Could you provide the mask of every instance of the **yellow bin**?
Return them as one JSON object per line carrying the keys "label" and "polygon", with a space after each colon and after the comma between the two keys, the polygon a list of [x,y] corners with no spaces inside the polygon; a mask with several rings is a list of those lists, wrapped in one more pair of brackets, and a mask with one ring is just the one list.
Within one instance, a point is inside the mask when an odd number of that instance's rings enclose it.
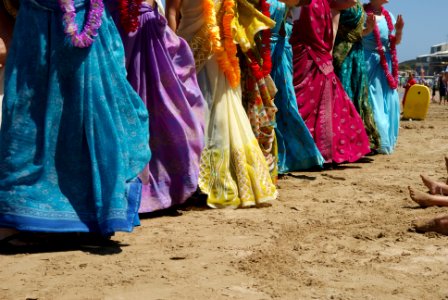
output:
{"label": "yellow bin", "polygon": [[405,104],[403,111],[403,119],[409,119],[424,120],[427,114],[430,102],[430,92],[429,88],[423,85],[416,84],[411,86],[406,95]]}

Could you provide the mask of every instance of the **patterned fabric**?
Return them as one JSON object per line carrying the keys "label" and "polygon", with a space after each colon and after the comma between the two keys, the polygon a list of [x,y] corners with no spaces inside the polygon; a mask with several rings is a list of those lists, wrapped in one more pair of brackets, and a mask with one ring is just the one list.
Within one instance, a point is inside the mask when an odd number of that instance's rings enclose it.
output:
{"label": "patterned fabric", "polygon": [[345,161],[353,162],[370,152],[368,137],[364,128],[362,120],[344,90],[339,80],[334,73],[331,54],[333,41],[332,15],[329,4],[330,0],[312,0],[311,4],[303,7],[299,19],[294,24],[291,42],[293,49],[294,85],[299,111],[311,133],[326,163],[334,162],[339,164]]}
{"label": "patterned fabric", "polygon": [[[211,207],[215,208],[234,207],[248,207],[265,203],[276,198],[277,192],[272,182],[266,162],[253,133],[247,116],[241,103],[242,96],[240,87],[232,89],[224,74],[219,67],[216,59],[213,55],[206,63],[198,75],[198,81],[209,108],[207,115],[207,120],[205,142],[205,148],[201,157],[199,184],[200,189],[208,195],[207,203]],[[190,41],[204,24],[202,0],[183,1],[181,12],[182,18],[180,22],[178,33]],[[221,4],[216,1],[217,7]]]}
{"label": "patterned fabric", "polygon": [[254,133],[268,165],[272,180],[276,183],[278,175],[278,156],[277,145],[275,135],[275,129],[276,125],[275,116],[277,109],[274,103],[274,98],[277,90],[272,79],[269,74],[257,81],[249,65],[252,61],[246,53],[249,49],[256,57],[258,65],[262,66],[263,62],[260,56],[262,46],[260,33],[265,30],[270,30],[275,24],[272,20],[265,16],[253,5],[246,1],[239,0],[238,11],[238,20],[235,27],[237,43],[239,44],[242,52],[240,59],[242,74],[242,101],[247,113]]}
{"label": "patterned fabric", "polygon": [[362,44],[362,34],[364,23],[365,15],[361,1],[358,1],[356,6],[341,12],[339,25],[333,52],[335,72],[339,78],[345,91],[354,104],[363,121],[365,128],[370,140],[370,147],[376,149],[380,147],[380,138],[377,130],[372,111],[372,105],[369,101],[368,90],[367,73],[365,63],[364,52]]}
{"label": "patterned fabric", "polygon": [[[139,212],[151,212],[184,203],[197,189],[198,183],[200,155],[203,147],[204,139],[204,108],[205,102],[197,82],[192,53],[186,41],[176,35],[167,25],[167,21],[159,12],[156,5],[154,9],[148,4],[143,2],[140,11],[140,24],[137,31],[127,34],[122,32],[122,38],[125,49],[128,80],[142,98],[150,113],[150,125],[152,159],[139,176],[143,184],[141,203]],[[116,23],[119,24],[119,17],[117,13]]]}
{"label": "patterned fabric", "polygon": [[298,111],[297,103],[293,85],[292,54],[292,49],[289,40],[292,30],[292,23],[284,22],[287,11],[285,4],[277,0],[269,0],[271,17],[276,22],[276,26],[272,30],[271,44],[272,64],[273,65],[271,75],[278,89],[275,99],[275,104],[279,110],[276,115],[277,123],[275,131],[277,140],[278,150],[278,165],[279,173],[309,169],[314,166],[321,166],[324,160],[317,147],[310,133]]}
{"label": "patterned fabric", "polygon": [[[21,4],[6,68],[5,91],[2,126],[0,132],[0,227],[8,227],[20,230],[55,232],[99,232],[103,234],[110,234],[116,231],[130,231],[138,222],[139,193],[136,177],[150,159],[148,143],[148,114],[145,106],[125,78],[124,53],[118,32],[107,10],[102,14],[102,24],[92,46],[88,48],[74,48],[66,44],[62,21],[62,13],[56,0],[23,0]],[[87,0],[76,1],[78,27],[84,24]]]}
{"label": "patterned fabric", "polygon": [[208,30],[207,26],[203,26],[201,29],[190,42],[189,45],[192,50],[194,55],[195,67],[198,73],[200,72],[205,64],[210,58],[213,54],[212,44],[208,34]]}
{"label": "patterned fabric", "polygon": [[259,1],[257,0],[237,0],[237,18],[233,22],[234,37],[235,41],[239,46],[243,52],[247,52],[249,49],[253,49],[257,47],[257,43],[256,38],[259,32],[263,30],[268,30],[274,27],[275,23],[261,12],[256,7]]}
{"label": "patterned fabric", "polygon": [[[274,83],[270,75],[257,81],[255,77],[251,73],[249,67],[242,63],[242,85],[243,87],[242,100],[250,121],[254,133],[268,165],[272,180],[276,183],[278,175],[278,153],[275,132],[276,122],[275,120],[277,109],[274,103],[274,98],[277,91]],[[249,58],[243,55],[242,60],[249,60]]]}
{"label": "patterned fabric", "polygon": [[[398,138],[400,117],[400,106],[398,93],[396,89],[391,89],[389,86],[380,62],[380,57],[376,49],[376,43],[373,32],[363,38],[364,54],[366,62],[367,78],[369,85],[369,98],[372,106],[373,114],[380,137],[380,146],[379,153],[391,154],[394,150]],[[388,39],[388,30],[387,23],[384,17],[377,17],[377,24],[379,28],[382,43],[385,47],[385,52],[387,61],[390,69],[392,65]],[[395,24],[395,19],[391,13],[393,23]]]}
{"label": "patterned fabric", "polygon": [[[231,150],[224,150],[208,148],[203,152],[201,160],[201,174],[199,183],[201,190],[209,194],[208,205],[214,208],[235,207],[249,207],[262,204],[271,201],[276,192],[268,172],[266,172],[266,164],[259,150],[258,142],[255,139],[242,147],[236,147]],[[232,166],[232,170],[229,170],[229,166]]]}
{"label": "patterned fabric", "polygon": [[[12,37],[13,28],[15,20],[14,18],[16,15],[19,4],[18,0],[0,0],[0,34],[1,38],[8,48]],[[2,116],[1,109],[2,101],[4,93],[4,84],[5,66],[3,65],[0,69],[0,125],[1,123],[1,114]]]}

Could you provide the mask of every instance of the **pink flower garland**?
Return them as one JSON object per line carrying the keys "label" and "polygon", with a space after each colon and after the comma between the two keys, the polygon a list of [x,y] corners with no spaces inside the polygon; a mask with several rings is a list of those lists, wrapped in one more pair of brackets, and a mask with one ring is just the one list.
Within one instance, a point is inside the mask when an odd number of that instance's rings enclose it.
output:
{"label": "pink flower garland", "polygon": [[90,7],[87,18],[87,21],[81,33],[78,33],[78,27],[75,21],[76,17],[76,11],[74,3],[74,0],[58,0],[59,5],[64,15],[63,14],[64,31],[70,40],[71,43],[74,47],[83,48],[89,47],[93,42],[93,37],[97,36],[97,32],[101,25],[101,18],[103,13],[104,7],[102,0],[90,0]]}
{"label": "pink flower garland", "polygon": [[[388,37],[390,44],[390,48],[392,63],[392,75],[390,72],[382,42],[381,41],[381,37],[378,25],[376,22],[373,31],[375,39],[377,46],[377,50],[380,56],[380,62],[381,64],[390,88],[397,89],[398,85],[398,73],[399,69],[397,56],[396,45],[396,37],[392,33],[394,29],[394,25],[391,17],[388,11],[381,6],[381,14],[385,17],[387,24],[389,32]],[[366,6],[366,12],[371,13],[373,12],[371,6]]]}

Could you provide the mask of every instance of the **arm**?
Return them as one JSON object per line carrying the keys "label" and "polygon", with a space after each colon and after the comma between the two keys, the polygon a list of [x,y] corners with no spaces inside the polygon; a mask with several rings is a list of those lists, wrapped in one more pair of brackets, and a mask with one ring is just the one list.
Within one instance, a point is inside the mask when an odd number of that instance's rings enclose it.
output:
{"label": "arm", "polygon": [[7,50],[9,46],[12,35],[13,26],[12,19],[6,12],[3,6],[1,4],[0,6],[0,68],[4,67],[4,65],[6,61],[7,54]]}
{"label": "arm", "polygon": [[374,28],[376,20],[374,14],[367,14],[366,25],[363,31],[362,35],[365,36],[366,36],[372,32]]}
{"label": "arm", "polygon": [[356,5],[358,1],[354,0],[332,0],[330,5],[332,9],[337,10],[344,10],[352,7]]}
{"label": "arm", "polygon": [[168,23],[169,27],[174,31],[176,31],[178,26],[179,17],[179,13],[182,2],[182,0],[166,0],[166,16]]}
{"label": "arm", "polygon": [[395,31],[396,43],[397,45],[401,43],[402,37],[402,33],[404,26],[404,21],[402,15],[398,15],[397,18],[397,20],[395,24]]}
{"label": "arm", "polygon": [[3,39],[1,37],[0,40],[0,69],[3,68],[6,61],[7,54],[7,50],[6,45]]}

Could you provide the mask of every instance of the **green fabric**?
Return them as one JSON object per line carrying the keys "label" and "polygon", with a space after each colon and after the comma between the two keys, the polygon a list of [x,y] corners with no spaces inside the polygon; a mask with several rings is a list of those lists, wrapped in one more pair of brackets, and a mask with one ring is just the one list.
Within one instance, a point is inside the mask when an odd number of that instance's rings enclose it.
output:
{"label": "green fabric", "polygon": [[335,71],[348,95],[354,104],[364,123],[365,128],[370,140],[371,148],[374,149],[378,148],[380,144],[380,139],[373,116],[371,105],[368,95],[368,87],[364,53],[362,43],[362,33],[364,24],[365,16],[362,4],[359,0],[356,6],[341,12],[340,23],[336,37],[333,55]]}

